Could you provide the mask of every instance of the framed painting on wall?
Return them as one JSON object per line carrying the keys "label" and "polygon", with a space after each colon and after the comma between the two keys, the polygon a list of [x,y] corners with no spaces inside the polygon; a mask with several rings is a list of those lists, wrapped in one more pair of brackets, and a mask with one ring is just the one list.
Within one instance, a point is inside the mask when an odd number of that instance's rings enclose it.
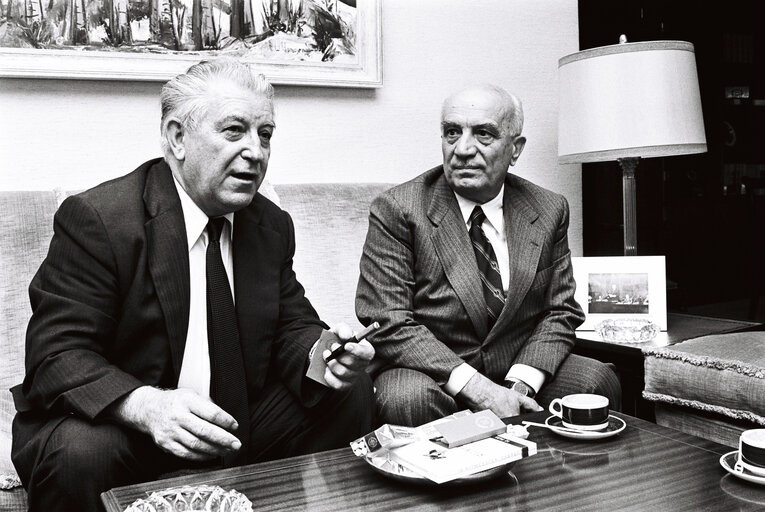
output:
{"label": "framed painting on wall", "polygon": [[378,87],[382,85],[381,0],[0,0],[0,76],[15,77],[166,81],[200,60],[220,55],[230,55],[252,63],[275,84],[284,84],[359,87]]}
{"label": "framed painting on wall", "polygon": [[664,332],[667,328],[665,256],[620,256],[616,257],[572,257],[572,263],[576,287],[575,298],[585,312],[586,320],[577,330],[592,331],[601,320],[621,318],[638,318],[652,321]]}

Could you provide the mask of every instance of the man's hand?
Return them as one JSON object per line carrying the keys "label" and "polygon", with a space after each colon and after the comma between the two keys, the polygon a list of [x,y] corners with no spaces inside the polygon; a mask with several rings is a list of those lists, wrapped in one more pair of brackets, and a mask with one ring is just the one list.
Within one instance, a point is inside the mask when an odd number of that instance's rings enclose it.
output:
{"label": "man's hand", "polygon": [[[373,358],[375,353],[374,349],[368,341],[362,340],[356,343],[352,342],[345,344],[345,352],[335,359],[327,363],[327,367],[323,378],[329,387],[338,390],[350,387],[359,375],[364,372]],[[342,340],[347,340],[353,337],[353,332],[348,324],[340,323],[330,329]],[[331,350],[335,350],[341,344],[333,343]],[[326,349],[323,354],[325,358],[332,352]]]}
{"label": "man's hand", "polygon": [[147,385],[136,389],[114,404],[106,412],[119,422],[150,435],[159,447],[172,454],[182,458],[194,460],[208,460],[238,450],[241,446],[239,439],[232,433],[239,427],[234,418],[210,400],[191,390],[185,389],[161,390]]}
{"label": "man's hand", "polygon": [[470,409],[475,411],[489,409],[501,418],[515,416],[525,411],[539,411],[543,410],[535,400],[503,386],[496,384],[486,377],[476,372],[457,396],[469,405]]}

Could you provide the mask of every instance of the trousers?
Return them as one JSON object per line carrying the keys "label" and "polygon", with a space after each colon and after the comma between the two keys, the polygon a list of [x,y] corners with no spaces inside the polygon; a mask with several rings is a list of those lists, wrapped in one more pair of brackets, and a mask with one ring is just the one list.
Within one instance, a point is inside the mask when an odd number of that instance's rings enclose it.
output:
{"label": "trousers", "polygon": [[[181,459],[161,450],[148,435],[110,422],[91,422],[75,415],[62,420],[53,433],[41,454],[27,466],[21,460],[15,462],[27,490],[30,511],[74,510],[91,512],[104,511],[99,494],[115,487],[154,480],[168,473],[214,469],[214,465]],[[374,414],[371,379],[364,373],[349,390],[328,392],[316,406],[305,409],[281,383],[266,386],[257,401],[250,404],[250,439],[249,464],[348,446],[349,442],[371,431]]]}
{"label": "trousers", "polygon": [[[448,394],[430,377],[420,372],[404,368],[391,368],[381,372],[374,380],[376,403],[378,417],[381,422],[399,425],[418,426],[467,408],[466,404],[461,404],[458,399]],[[554,377],[547,382],[535,397],[540,406],[545,407],[555,398],[575,393],[592,393],[608,396],[611,410],[621,410],[621,387],[617,376],[609,366],[599,361],[570,353],[560,366]]]}

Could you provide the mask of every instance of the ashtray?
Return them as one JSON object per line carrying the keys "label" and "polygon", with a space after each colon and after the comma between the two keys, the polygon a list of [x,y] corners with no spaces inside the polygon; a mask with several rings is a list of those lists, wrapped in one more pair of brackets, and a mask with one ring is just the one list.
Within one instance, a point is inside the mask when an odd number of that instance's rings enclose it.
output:
{"label": "ashtray", "polygon": [[124,512],[172,512],[181,511],[192,512],[196,511],[203,512],[252,512],[252,504],[248,498],[236,490],[227,491],[218,486],[201,485],[199,486],[186,486],[171,488],[150,493],[148,497],[138,499],[126,508]]}
{"label": "ashtray", "polygon": [[659,333],[659,328],[656,324],[649,320],[632,318],[623,318],[621,319],[608,319],[601,322],[595,326],[595,330],[602,339],[606,341],[618,343],[640,343],[652,340]]}

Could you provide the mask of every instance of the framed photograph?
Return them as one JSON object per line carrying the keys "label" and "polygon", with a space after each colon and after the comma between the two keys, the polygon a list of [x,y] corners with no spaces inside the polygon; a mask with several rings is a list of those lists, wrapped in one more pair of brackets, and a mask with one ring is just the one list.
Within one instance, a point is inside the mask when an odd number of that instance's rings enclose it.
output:
{"label": "framed photograph", "polygon": [[602,320],[614,318],[642,318],[650,320],[659,326],[662,331],[667,330],[665,256],[620,256],[618,257],[572,257],[573,270],[576,286],[575,298],[586,314],[586,320],[577,330],[590,331]]}
{"label": "framed photograph", "polygon": [[0,76],[13,77],[166,81],[200,60],[220,55],[230,55],[252,63],[275,84],[285,84],[357,87],[378,87],[382,85],[381,0],[0,0]]}

